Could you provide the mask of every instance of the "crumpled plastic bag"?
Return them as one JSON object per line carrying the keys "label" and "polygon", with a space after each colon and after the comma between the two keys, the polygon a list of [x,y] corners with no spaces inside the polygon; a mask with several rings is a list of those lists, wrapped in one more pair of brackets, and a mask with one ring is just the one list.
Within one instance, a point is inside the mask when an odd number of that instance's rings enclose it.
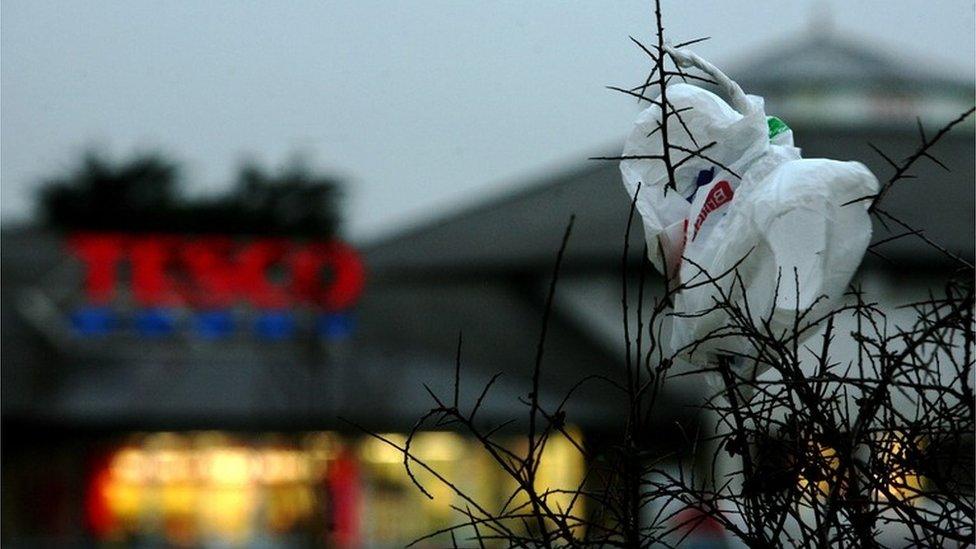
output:
{"label": "crumpled plastic bag", "polygon": [[[677,353],[697,364],[710,363],[725,354],[739,370],[755,368],[755,361],[735,360],[735,356],[755,356],[756,350],[747,338],[729,332],[733,322],[728,313],[715,307],[717,301],[727,300],[750,311],[757,325],[765,319],[776,334],[792,330],[798,314],[808,323],[825,314],[843,294],[870,242],[871,226],[866,201],[856,200],[878,192],[878,180],[863,164],[823,159],[803,159],[793,143],[792,131],[781,120],[765,115],[763,98],[745,94],[738,85],[705,60],[690,52],[670,49],[679,66],[699,68],[715,81],[732,103],[700,87],[681,83],[666,86],[667,100],[681,118],[669,117],[667,140],[679,150],[672,149],[672,164],[676,166],[674,188],[669,188],[663,160],[633,157],[662,156],[661,109],[656,103],[640,113],[625,144],[620,167],[624,184],[642,218],[650,262],[679,290],[674,297],[669,346]],[[760,363],[759,371],[739,372],[753,377],[769,365]],[[689,154],[699,150],[707,159]]]}

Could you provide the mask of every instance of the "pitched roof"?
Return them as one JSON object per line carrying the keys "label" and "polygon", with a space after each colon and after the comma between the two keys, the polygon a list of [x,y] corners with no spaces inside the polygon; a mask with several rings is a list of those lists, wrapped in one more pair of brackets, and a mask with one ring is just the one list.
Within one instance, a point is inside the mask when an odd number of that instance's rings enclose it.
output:
{"label": "pitched roof", "polygon": [[[933,129],[972,106],[973,84],[922,71],[862,45],[827,33],[815,33],[783,47],[771,47],[737,70],[728,71],[748,92],[766,97],[768,113],[782,117],[797,130],[796,140],[806,156],[862,161],[882,180],[891,173],[890,166],[867,146],[870,141],[895,157],[910,153],[917,145],[916,115]],[[548,268],[570,215],[577,214],[573,238],[567,253],[568,264],[590,265],[620,258],[629,202],[622,188],[617,163],[578,160],[554,175],[527,183],[522,190],[437,219],[366,246],[368,263],[377,272],[423,271]],[[954,171],[949,175],[927,161],[912,171],[919,179],[903,184],[886,199],[890,210],[914,225],[927,226],[926,235],[968,258],[972,256],[974,195],[973,180],[973,123],[959,127],[932,151],[942,160],[949,160]],[[939,254],[915,240],[904,238],[884,246],[892,257],[904,257],[918,264],[939,264]],[[639,222],[632,231],[631,248],[638,251],[642,245]],[[922,182],[932,191],[920,195],[914,185]],[[891,235],[877,227],[876,240]]]}
{"label": "pitched roof", "polygon": [[898,60],[886,53],[873,48],[868,44],[827,33],[816,33],[780,46],[774,45],[751,57],[748,63],[733,71],[734,78],[755,86],[776,82],[819,82],[865,84],[893,84],[910,85],[922,83],[928,85],[935,84],[953,86],[964,85],[965,81],[950,78],[946,75]]}
{"label": "pitched roof", "polygon": [[[826,33],[818,32],[781,46],[774,45],[750,57],[748,63],[732,66],[729,73],[749,93],[766,98],[767,112],[785,118],[793,126],[818,127],[829,126],[850,128],[883,126],[895,129],[913,127],[917,118],[933,125],[942,125],[973,105],[974,89],[972,82],[936,71],[923,64],[903,61],[863,43]],[[969,123],[959,129],[972,132],[973,124]]]}

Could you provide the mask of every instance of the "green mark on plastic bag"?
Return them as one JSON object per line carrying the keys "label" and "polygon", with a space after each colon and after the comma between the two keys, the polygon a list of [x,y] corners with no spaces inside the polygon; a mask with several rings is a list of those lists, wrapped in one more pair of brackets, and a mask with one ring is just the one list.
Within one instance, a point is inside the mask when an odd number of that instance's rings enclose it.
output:
{"label": "green mark on plastic bag", "polygon": [[776,136],[790,129],[788,125],[780,119],[774,116],[767,117],[767,121],[769,133],[768,137],[771,140]]}

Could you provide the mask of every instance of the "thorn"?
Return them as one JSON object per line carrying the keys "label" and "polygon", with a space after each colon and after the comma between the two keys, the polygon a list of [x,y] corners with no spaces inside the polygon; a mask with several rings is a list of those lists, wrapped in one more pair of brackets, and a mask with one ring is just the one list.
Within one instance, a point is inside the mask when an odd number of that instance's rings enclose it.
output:
{"label": "thorn", "polygon": [[944,164],[936,158],[930,154],[925,151],[922,155],[938,165],[948,172],[952,171]]}
{"label": "thorn", "polygon": [[895,162],[886,154],[873,144],[869,142],[868,145],[870,147],[878,154],[888,162],[895,170],[899,170],[900,166]]}
{"label": "thorn", "polygon": [[709,36],[694,39],[674,45],[673,48],[677,49],[689,46],[698,43],[709,40],[711,37]]}
{"label": "thorn", "polygon": [[615,91],[629,95],[635,97],[639,100],[643,100],[653,104],[659,105],[661,103],[656,100],[648,98],[640,93],[625,89],[614,86],[606,86],[606,88],[610,90]]}
{"label": "thorn", "polygon": [[645,46],[639,41],[632,36],[629,36],[629,39],[634,43],[656,62],[658,57],[653,53]]}
{"label": "thorn", "polygon": [[922,123],[920,117],[916,116],[916,120],[920,136],[923,146],[927,144],[927,141]]}

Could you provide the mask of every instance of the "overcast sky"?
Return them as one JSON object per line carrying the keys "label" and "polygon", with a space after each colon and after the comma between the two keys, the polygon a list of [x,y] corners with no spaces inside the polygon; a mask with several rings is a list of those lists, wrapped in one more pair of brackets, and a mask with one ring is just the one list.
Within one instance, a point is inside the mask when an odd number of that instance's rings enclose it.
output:
{"label": "overcast sky", "polygon": [[[276,165],[297,154],[347,180],[344,214],[347,234],[358,241],[375,238],[511,190],[553,170],[566,169],[618,143],[636,114],[634,101],[604,89],[607,84],[633,84],[643,76],[646,61],[626,36],[651,39],[652,14],[648,2],[336,2],[142,1],[56,2],[4,0],[0,12],[0,182],[3,223],[29,217],[38,178],[73,166],[81,152],[94,147],[118,158],[142,150],[161,150],[182,161],[195,192],[219,191],[245,157]],[[971,0],[755,1],[665,0],[666,25],[674,41],[706,35],[714,37],[697,51],[730,70],[760,50],[804,35],[819,12],[829,12],[834,33],[867,42],[900,58],[973,79],[974,4]]]}

